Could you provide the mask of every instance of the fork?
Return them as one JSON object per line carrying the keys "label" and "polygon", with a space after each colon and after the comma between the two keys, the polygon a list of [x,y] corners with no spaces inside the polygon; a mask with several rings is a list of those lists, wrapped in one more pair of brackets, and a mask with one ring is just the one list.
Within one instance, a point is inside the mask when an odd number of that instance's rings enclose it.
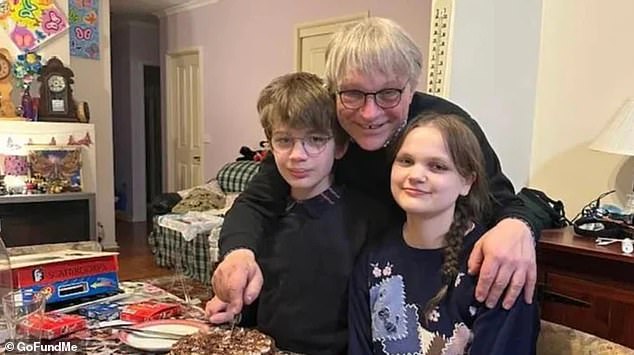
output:
{"label": "fork", "polygon": [[164,339],[173,340],[177,340],[187,335],[188,334],[184,334],[168,332],[141,328],[136,328],[128,326],[113,326],[109,328],[127,332],[132,333],[136,336],[148,338]]}
{"label": "fork", "polygon": [[235,315],[234,316],[230,322],[230,332],[228,336],[228,339],[230,339],[233,337],[235,329],[236,324],[241,322],[241,313],[239,313]]}

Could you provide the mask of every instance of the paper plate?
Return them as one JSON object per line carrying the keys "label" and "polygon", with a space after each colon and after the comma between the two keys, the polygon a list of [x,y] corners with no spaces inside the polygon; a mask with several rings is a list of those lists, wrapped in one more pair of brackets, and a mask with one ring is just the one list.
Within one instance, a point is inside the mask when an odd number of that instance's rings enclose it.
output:
{"label": "paper plate", "polygon": [[[132,327],[140,329],[146,329],[155,331],[166,332],[177,334],[188,335],[201,331],[208,331],[209,327],[205,324],[197,321],[189,320],[157,320],[137,324]],[[153,334],[138,334],[134,332],[128,332],[124,330],[120,330],[118,334],[121,341],[126,344],[137,349],[151,352],[154,351],[161,352],[170,350],[172,346],[177,340],[171,339],[163,339]]]}

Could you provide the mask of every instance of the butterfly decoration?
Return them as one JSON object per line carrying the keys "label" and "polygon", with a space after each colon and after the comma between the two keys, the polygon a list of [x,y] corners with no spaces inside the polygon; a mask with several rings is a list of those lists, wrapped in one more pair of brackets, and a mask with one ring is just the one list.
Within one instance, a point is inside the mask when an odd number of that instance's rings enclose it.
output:
{"label": "butterfly decoration", "polygon": [[69,2],[70,37],[70,49],[71,55],[91,59],[99,59],[99,4],[98,0],[75,0]]}
{"label": "butterfly decoration", "polygon": [[83,146],[89,147],[92,143],[91,138],[89,133],[85,133],[87,134],[83,138],[79,140],[75,140],[75,139],[72,134],[69,137],[67,145],[85,145]]}
{"label": "butterfly decoration", "polygon": [[89,147],[92,143],[92,141],[89,133],[87,132],[83,138],[78,141],[77,142],[78,145],[83,145]]}
{"label": "butterfly decoration", "polygon": [[6,147],[7,151],[16,151],[22,149],[22,146],[14,143],[12,138],[10,137],[8,137]]}
{"label": "butterfly decoration", "polygon": [[20,50],[30,50],[34,48],[39,47],[68,28],[68,23],[64,13],[53,0],[0,0],[0,25],[9,35],[11,39]]}
{"label": "butterfly decoration", "polygon": [[46,179],[53,180],[65,179],[69,180],[79,175],[81,166],[81,149],[75,149],[73,150],[54,150],[32,151],[29,154],[29,162],[32,174],[39,174]]}
{"label": "butterfly decoration", "polygon": [[93,7],[93,0],[74,0],[75,6],[79,8],[85,8],[83,7],[89,8]]}
{"label": "butterfly decoration", "polygon": [[91,25],[95,25],[95,24],[97,21],[97,15],[95,11],[91,11],[85,16],[84,17],[84,22]]}
{"label": "butterfly decoration", "polygon": [[90,28],[83,28],[79,26],[74,28],[75,35],[79,40],[90,41],[92,38],[92,29]]}
{"label": "butterfly decoration", "polygon": [[16,26],[13,30],[10,36],[12,40],[15,44],[20,50],[29,50],[36,46],[36,39],[32,32],[26,28],[21,26]]}
{"label": "butterfly decoration", "polygon": [[92,43],[87,49],[86,47],[86,52],[90,58],[97,59],[98,59],[99,55],[99,49],[97,44],[96,43]]}
{"label": "butterfly decoration", "polygon": [[62,15],[58,12],[54,10],[49,10],[44,13],[42,24],[42,27],[45,32],[50,35],[60,32],[67,27],[64,19]]}

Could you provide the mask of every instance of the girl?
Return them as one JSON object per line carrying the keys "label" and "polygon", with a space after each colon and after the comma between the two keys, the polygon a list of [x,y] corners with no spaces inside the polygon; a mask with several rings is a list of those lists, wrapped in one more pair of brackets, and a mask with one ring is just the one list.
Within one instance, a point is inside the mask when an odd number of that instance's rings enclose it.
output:
{"label": "girl", "polygon": [[467,259],[474,245],[485,231],[479,222],[489,207],[489,194],[483,168],[483,158],[477,139],[461,117],[449,114],[423,113],[409,124],[396,146],[391,173],[391,192],[396,202],[404,211],[407,218],[405,224],[390,231],[383,240],[369,246],[359,260],[351,279],[350,290],[349,327],[349,354],[492,354],[534,354],[539,322],[537,307],[520,298],[510,310],[503,309],[499,303],[491,309],[476,300],[474,295],[477,279],[467,274]]}

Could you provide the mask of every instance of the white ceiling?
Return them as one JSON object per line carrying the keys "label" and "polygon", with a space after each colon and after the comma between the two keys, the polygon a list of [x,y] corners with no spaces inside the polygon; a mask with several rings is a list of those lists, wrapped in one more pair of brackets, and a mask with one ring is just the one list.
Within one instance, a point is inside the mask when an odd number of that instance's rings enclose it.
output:
{"label": "white ceiling", "polygon": [[111,0],[110,2],[111,12],[119,14],[153,14],[171,7],[189,2],[186,0]]}

